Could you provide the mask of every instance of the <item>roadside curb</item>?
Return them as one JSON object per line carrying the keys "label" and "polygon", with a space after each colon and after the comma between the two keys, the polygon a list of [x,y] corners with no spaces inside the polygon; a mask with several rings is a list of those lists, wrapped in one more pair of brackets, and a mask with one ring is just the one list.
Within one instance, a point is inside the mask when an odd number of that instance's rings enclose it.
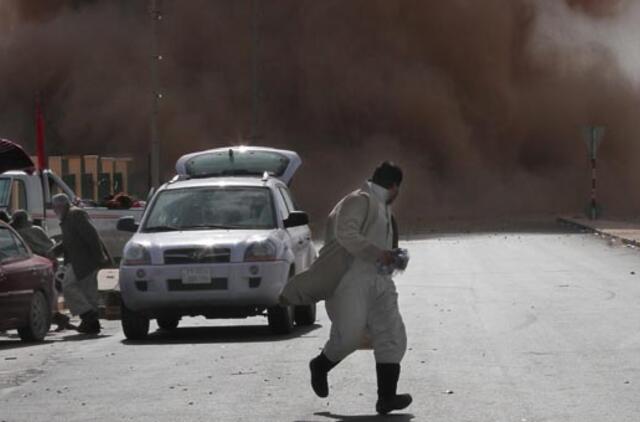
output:
{"label": "roadside curb", "polygon": [[609,231],[600,229],[589,224],[580,222],[575,219],[564,217],[558,217],[557,220],[560,224],[571,226],[575,228],[581,229],[601,236],[606,238],[615,239],[620,241],[624,244],[636,247],[640,247],[640,241],[632,239],[626,238],[626,237],[610,233]]}

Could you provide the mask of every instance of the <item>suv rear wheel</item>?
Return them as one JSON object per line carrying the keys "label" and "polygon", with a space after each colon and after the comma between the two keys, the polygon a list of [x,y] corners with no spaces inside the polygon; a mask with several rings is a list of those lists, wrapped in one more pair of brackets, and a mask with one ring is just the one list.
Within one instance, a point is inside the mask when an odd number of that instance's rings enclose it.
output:
{"label": "suv rear wheel", "polygon": [[44,293],[40,291],[37,291],[33,294],[30,306],[28,321],[27,325],[18,329],[18,334],[23,341],[42,341],[48,332],[50,327],[52,314],[51,307]]}
{"label": "suv rear wheel", "polygon": [[149,329],[149,318],[126,307],[123,300],[121,303],[121,324],[126,338],[130,340],[138,340],[143,339],[148,335]]}
{"label": "suv rear wheel", "polygon": [[287,306],[277,305],[268,309],[268,323],[272,332],[276,334],[288,334],[292,332],[294,325],[294,312],[292,306]]}
{"label": "suv rear wheel", "polygon": [[316,304],[310,304],[312,305],[296,306],[295,309],[295,323],[299,326],[309,326],[314,324],[316,320]]}
{"label": "suv rear wheel", "polygon": [[173,330],[177,328],[181,319],[181,317],[167,316],[163,317],[159,317],[155,320],[160,329],[167,331],[169,331]]}

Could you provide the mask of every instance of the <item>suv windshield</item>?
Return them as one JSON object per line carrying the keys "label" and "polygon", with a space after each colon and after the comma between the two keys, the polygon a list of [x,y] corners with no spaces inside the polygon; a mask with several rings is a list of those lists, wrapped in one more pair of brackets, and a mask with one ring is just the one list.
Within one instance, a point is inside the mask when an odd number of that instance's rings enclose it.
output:
{"label": "suv windshield", "polygon": [[269,188],[233,187],[205,188],[188,188],[167,190],[159,193],[155,201],[143,228],[143,232],[208,229],[271,229],[276,227],[276,222],[271,194]]}

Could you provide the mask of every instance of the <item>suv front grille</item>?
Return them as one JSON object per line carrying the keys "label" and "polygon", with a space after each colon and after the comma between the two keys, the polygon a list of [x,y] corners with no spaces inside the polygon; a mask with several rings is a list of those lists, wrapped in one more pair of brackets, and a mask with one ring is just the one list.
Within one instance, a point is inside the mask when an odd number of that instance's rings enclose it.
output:
{"label": "suv front grille", "polygon": [[188,248],[186,249],[172,249],[164,251],[164,263],[169,265],[182,264],[196,264],[219,263],[230,263],[230,248]]}

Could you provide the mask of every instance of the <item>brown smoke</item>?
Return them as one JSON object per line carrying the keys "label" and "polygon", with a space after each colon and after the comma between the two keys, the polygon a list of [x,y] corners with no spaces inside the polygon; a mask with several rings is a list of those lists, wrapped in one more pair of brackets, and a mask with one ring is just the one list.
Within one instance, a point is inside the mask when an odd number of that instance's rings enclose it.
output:
{"label": "brown smoke", "polygon": [[[168,177],[174,160],[183,152],[235,143],[265,144],[297,150],[306,162],[294,185],[299,200],[318,220],[339,196],[366,178],[379,160],[392,158],[406,169],[406,180],[398,211],[406,225],[429,225],[432,220],[449,216],[498,216],[581,211],[588,197],[589,171],[581,128],[592,123],[608,126],[600,152],[601,194],[607,213],[631,213],[640,206],[637,137],[640,133],[637,47],[640,36],[636,23],[640,8],[629,0],[507,0],[426,2],[418,0],[338,0],[218,1],[163,1],[164,17],[160,25],[162,105],[160,129]],[[50,152],[133,153],[139,158],[139,191],[144,189],[150,106],[150,23],[146,1],[6,0],[0,7],[0,135],[32,145],[32,97],[41,91],[47,106],[47,130]],[[254,3],[258,5],[259,139],[250,140],[252,81],[252,25]]]}

